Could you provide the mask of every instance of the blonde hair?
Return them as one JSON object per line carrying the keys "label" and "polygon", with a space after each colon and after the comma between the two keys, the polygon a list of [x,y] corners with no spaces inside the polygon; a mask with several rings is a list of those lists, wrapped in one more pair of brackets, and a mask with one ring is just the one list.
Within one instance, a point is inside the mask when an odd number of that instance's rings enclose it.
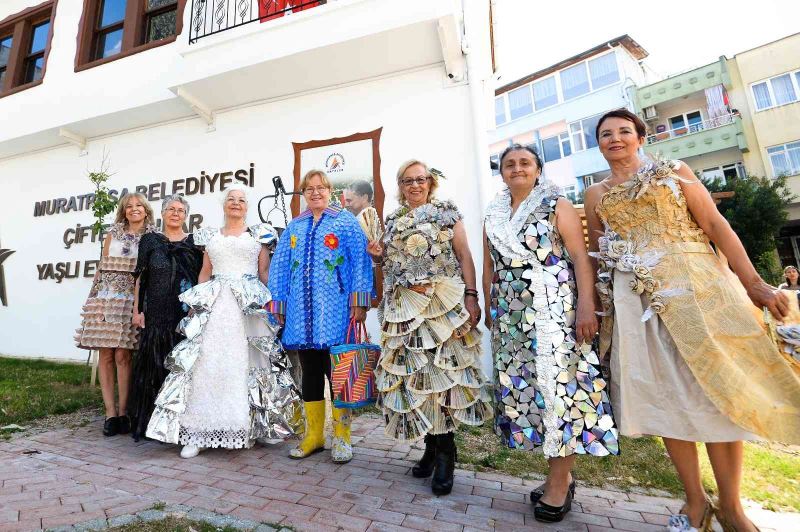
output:
{"label": "blonde hair", "polygon": [[431,173],[427,164],[421,160],[415,159],[410,159],[401,164],[397,172],[396,180],[398,187],[398,192],[397,196],[399,203],[405,205],[406,201],[401,184],[401,180],[406,171],[411,167],[415,165],[419,165],[423,167],[426,175],[430,180],[428,199],[429,202],[434,196],[434,194],[438,187],[438,180],[436,176]]}
{"label": "blonde hair", "polygon": [[315,176],[319,176],[323,185],[330,190],[333,190],[333,187],[328,176],[324,171],[316,169],[312,169],[307,172],[300,181],[298,187],[300,192],[304,192],[308,186],[308,182]]}
{"label": "blonde hair", "polygon": [[115,219],[115,223],[122,223],[126,228],[128,225],[128,221],[125,214],[126,207],[131,199],[136,198],[142,203],[145,213],[144,227],[151,225],[155,225],[155,220],[153,210],[144,194],[137,192],[129,192],[120,198],[117,207]]}

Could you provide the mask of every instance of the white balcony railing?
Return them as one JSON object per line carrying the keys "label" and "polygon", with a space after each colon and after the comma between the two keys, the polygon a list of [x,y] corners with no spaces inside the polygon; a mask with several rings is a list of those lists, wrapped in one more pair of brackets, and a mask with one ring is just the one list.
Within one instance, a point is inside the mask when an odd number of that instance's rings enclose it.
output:
{"label": "white balcony railing", "polygon": [[724,126],[734,122],[734,118],[739,115],[731,113],[710,119],[665,131],[650,135],[646,138],[647,144],[653,144],[675,138],[693,134],[699,132]]}

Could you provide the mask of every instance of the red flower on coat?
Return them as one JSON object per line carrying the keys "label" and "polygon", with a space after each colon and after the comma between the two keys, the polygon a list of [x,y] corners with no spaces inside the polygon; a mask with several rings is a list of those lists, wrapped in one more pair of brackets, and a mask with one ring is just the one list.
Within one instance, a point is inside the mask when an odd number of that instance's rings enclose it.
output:
{"label": "red flower on coat", "polygon": [[324,236],[324,245],[330,249],[333,250],[337,249],[339,245],[339,239],[334,233],[330,233]]}

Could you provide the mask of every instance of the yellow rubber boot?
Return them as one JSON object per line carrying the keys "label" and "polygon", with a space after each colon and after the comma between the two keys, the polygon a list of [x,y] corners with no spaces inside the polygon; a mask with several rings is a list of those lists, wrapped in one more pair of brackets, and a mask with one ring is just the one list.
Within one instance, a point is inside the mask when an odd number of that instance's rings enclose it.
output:
{"label": "yellow rubber boot", "polygon": [[331,449],[331,455],[334,463],[346,463],[352,460],[353,455],[351,441],[351,423],[352,417],[350,409],[341,409],[334,407],[332,408],[333,420],[334,436]]}
{"label": "yellow rubber boot", "polygon": [[304,402],[306,418],[305,433],[303,438],[296,448],[291,450],[289,456],[294,459],[301,459],[324,450],[325,400],[318,401]]}

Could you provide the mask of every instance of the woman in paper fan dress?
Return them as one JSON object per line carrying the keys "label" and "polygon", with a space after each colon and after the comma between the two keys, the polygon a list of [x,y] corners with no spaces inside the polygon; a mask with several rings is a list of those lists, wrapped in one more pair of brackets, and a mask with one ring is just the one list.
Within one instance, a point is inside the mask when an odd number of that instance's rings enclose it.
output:
{"label": "woman in paper fan dress", "polygon": [[244,187],[234,185],[226,189],[223,198],[225,225],[218,229],[202,229],[195,234],[195,245],[206,247],[198,285],[182,293],[179,300],[190,307],[190,316],[181,321],[181,328],[186,337],[168,356],[166,364],[170,371],[160,392],[146,434],[150,438],[183,445],[181,456],[189,459],[208,447],[233,449],[251,447],[256,439],[273,440],[286,438],[294,433],[290,420],[299,419],[295,410],[300,407],[298,392],[289,372],[289,363],[277,340],[275,327],[270,323],[265,306],[270,300],[270,294],[265,285],[269,263],[268,248],[278,237],[269,223],[247,227],[245,223],[248,204]]}
{"label": "woman in paper fan dress", "polygon": [[440,496],[452,491],[456,450],[453,433],[460,424],[478,426],[491,416],[490,397],[480,365],[480,334],[476,328],[481,313],[477,298],[475,267],[470,252],[461,214],[453,202],[433,199],[440,174],[432,172],[424,162],[411,160],[400,166],[397,177],[401,207],[387,217],[383,243],[371,242],[368,249],[373,257],[382,260],[384,286],[382,302],[382,356],[376,372],[380,399],[386,422],[386,435],[401,441],[425,440],[425,452],[411,473],[419,478],[432,476],[432,492]]}

